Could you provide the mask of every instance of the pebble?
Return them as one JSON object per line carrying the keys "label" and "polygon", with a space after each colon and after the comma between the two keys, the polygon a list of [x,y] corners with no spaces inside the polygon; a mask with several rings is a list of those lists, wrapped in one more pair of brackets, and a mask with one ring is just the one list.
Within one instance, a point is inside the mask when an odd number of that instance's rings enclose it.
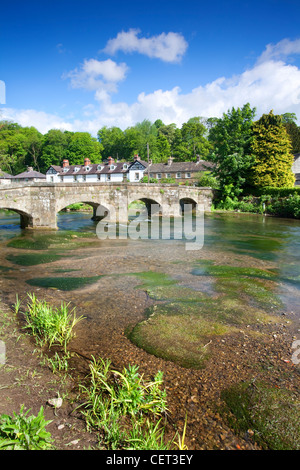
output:
{"label": "pebble", "polygon": [[62,406],[62,402],[63,402],[62,398],[53,398],[48,400],[48,404],[56,408],[60,408]]}

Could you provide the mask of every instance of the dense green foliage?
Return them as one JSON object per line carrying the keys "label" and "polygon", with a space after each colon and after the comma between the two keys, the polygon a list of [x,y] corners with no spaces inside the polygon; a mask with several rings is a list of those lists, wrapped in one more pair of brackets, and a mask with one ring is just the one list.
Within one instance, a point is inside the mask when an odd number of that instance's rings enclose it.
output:
{"label": "dense green foliage", "polygon": [[291,169],[294,159],[292,153],[292,146],[288,135],[282,120],[281,116],[274,115],[272,111],[268,114],[264,114],[252,127],[252,133],[253,137],[251,145],[251,150],[254,156],[254,162],[251,167],[250,173],[251,177],[251,182],[254,187],[264,187],[268,186],[275,187],[294,187],[295,179]]}
{"label": "dense green foliage", "polygon": [[15,413],[11,416],[4,414],[0,415],[0,450],[46,450],[51,449],[53,440],[50,433],[45,430],[46,426],[52,421],[46,421],[44,417],[44,411],[42,406],[37,416],[32,415],[28,416],[30,410],[24,411],[24,405],[22,405],[19,413]]}
{"label": "dense green foliage", "polygon": [[237,196],[241,193],[247,182],[248,174],[249,170],[253,164],[254,158],[251,152],[251,146],[253,119],[255,115],[255,108],[251,109],[250,105],[246,104],[242,109],[237,109],[233,108],[228,113],[224,113],[222,118],[216,120],[209,134],[209,139],[213,146],[213,152],[211,156],[212,161],[216,163],[217,167],[215,172],[220,182],[220,188],[223,194],[226,186],[232,185],[232,193]]}

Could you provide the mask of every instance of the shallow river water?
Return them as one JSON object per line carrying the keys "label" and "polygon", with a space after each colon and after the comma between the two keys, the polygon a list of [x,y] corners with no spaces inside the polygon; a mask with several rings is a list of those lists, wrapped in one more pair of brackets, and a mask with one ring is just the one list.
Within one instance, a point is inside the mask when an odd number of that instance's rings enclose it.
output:
{"label": "shallow river water", "polygon": [[[275,314],[291,323],[295,336],[299,336],[300,302],[300,221],[242,214],[210,213],[204,216],[204,247],[196,250],[187,250],[185,240],[112,239],[100,240],[95,236],[97,222],[92,222],[90,213],[65,212],[58,215],[58,232],[21,231],[18,214],[0,214],[0,263],[2,300],[11,305],[17,297],[25,299],[28,292],[35,292],[38,297],[57,305],[62,301],[69,302],[84,319],[77,325],[76,336],[72,345],[74,350],[83,357],[100,356],[110,358],[117,368],[132,362],[137,362],[143,371],[164,369],[169,376],[168,388],[175,387],[178,401],[190,401],[197,391],[201,400],[198,384],[203,347],[226,333],[253,326],[257,329],[258,316]],[[202,440],[195,448],[210,448],[210,444],[204,444]],[[157,316],[149,323],[144,321],[156,312]],[[205,390],[204,381],[209,380],[202,377],[201,391]],[[220,388],[221,380],[214,385]],[[203,333],[203,323],[208,327]],[[197,422],[197,412],[192,407]],[[182,347],[182,355],[177,351]]]}

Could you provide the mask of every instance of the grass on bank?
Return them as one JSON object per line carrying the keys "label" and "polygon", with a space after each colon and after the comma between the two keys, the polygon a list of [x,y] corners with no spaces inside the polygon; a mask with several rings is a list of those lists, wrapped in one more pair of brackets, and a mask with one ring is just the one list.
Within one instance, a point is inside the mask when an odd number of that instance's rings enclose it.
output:
{"label": "grass on bank", "polygon": [[[153,380],[145,380],[144,376],[139,374],[137,365],[130,365],[122,371],[112,370],[109,361],[93,359],[90,363],[90,374],[80,386],[80,393],[78,399],[81,404],[79,408],[85,420],[88,430],[98,431],[100,448],[112,449],[155,450],[166,450],[176,447],[182,450],[186,449],[185,440],[186,425],[182,436],[176,434],[171,441],[166,438],[167,409],[166,392],[162,387],[163,383],[163,374],[159,370]],[[27,327],[36,339],[37,345],[41,347],[47,345],[49,353],[52,346],[59,345],[62,349],[63,354],[57,351],[48,358],[48,363],[53,372],[61,372],[67,370],[66,362],[69,358],[68,344],[74,333],[74,326],[84,317],[76,318],[73,308],[69,313],[69,306],[63,303],[57,308],[52,307],[45,302],[37,299],[35,295],[29,293],[27,304],[23,308],[21,300],[17,296],[14,308],[16,314],[23,312]],[[42,450],[51,448],[51,435],[44,430],[48,423],[44,420],[42,407],[37,417],[27,417],[28,412],[24,413],[22,406],[20,412],[12,417],[5,415],[0,416],[0,448],[7,449]]]}
{"label": "grass on bank", "polygon": [[140,374],[137,365],[130,365],[121,372],[111,369],[111,364],[109,360],[93,358],[90,364],[90,373],[88,385],[81,385],[81,395],[87,399],[79,408],[84,416],[88,429],[99,431],[106,448],[110,450],[168,450],[176,447],[182,450],[187,448],[184,443],[185,429],[183,435],[178,437],[178,442],[174,442],[177,435],[169,441],[166,437],[167,408],[166,393],[162,387],[163,383],[163,373],[159,371],[153,380],[148,381]]}
{"label": "grass on bank", "polygon": [[[26,323],[26,328],[30,330],[34,336],[38,344],[42,346],[47,345],[50,347],[56,345],[61,346],[66,354],[68,344],[75,334],[74,331],[75,326],[84,318],[82,317],[76,317],[75,308],[70,312],[69,309],[69,305],[62,302],[60,306],[55,308],[50,305],[45,301],[38,300],[35,294],[27,293],[29,300],[26,305],[24,312],[24,316]],[[21,307],[21,301],[17,298],[15,305],[15,312],[18,313]]]}
{"label": "grass on bank", "polygon": [[0,450],[48,450],[52,448],[53,440],[50,433],[45,430],[46,426],[52,421],[46,421],[44,417],[44,411],[42,406],[37,416],[32,415],[28,416],[30,410],[24,411],[24,405],[22,405],[19,413],[15,413],[11,416],[4,414],[0,415]]}

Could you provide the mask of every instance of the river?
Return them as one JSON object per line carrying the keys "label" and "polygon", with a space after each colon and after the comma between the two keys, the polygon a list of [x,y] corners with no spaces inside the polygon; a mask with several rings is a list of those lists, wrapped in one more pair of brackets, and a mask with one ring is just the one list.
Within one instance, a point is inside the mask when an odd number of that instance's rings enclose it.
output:
{"label": "river", "polygon": [[[95,236],[97,223],[92,221],[90,213],[66,212],[58,215],[58,232],[24,231],[20,229],[18,215],[11,213],[0,213],[0,263],[2,300],[10,305],[14,303],[17,294],[24,301],[28,292],[35,292],[37,296],[56,305],[62,301],[67,302],[86,318],[78,324],[72,347],[83,357],[100,356],[110,358],[117,368],[132,362],[137,363],[143,372],[154,372],[158,369],[165,370],[169,392],[173,392],[173,408],[182,418],[184,407],[193,409],[193,427],[200,421],[199,415],[209,415],[211,411],[195,411],[195,404],[204,401],[209,391],[217,393],[233,373],[226,373],[226,361],[221,362],[224,344],[229,346],[225,354],[235,355],[241,343],[247,352],[249,361],[255,347],[245,346],[251,332],[256,335],[260,334],[263,325],[267,325],[270,335],[278,328],[290,326],[295,337],[299,336],[300,297],[300,221],[237,213],[208,213],[204,219],[204,246],[196,250],[187,250],[185,239],[112,239],[100,240]],[[218,430],[210,433],[202,422],[201,437],[195,431],[196,448],[210,448]],[[245,375],[250,371],[252,366],[245,367]],[[243,333],[242,343],[236,341]],[[235,378],[241,373],[236,371]]]}

